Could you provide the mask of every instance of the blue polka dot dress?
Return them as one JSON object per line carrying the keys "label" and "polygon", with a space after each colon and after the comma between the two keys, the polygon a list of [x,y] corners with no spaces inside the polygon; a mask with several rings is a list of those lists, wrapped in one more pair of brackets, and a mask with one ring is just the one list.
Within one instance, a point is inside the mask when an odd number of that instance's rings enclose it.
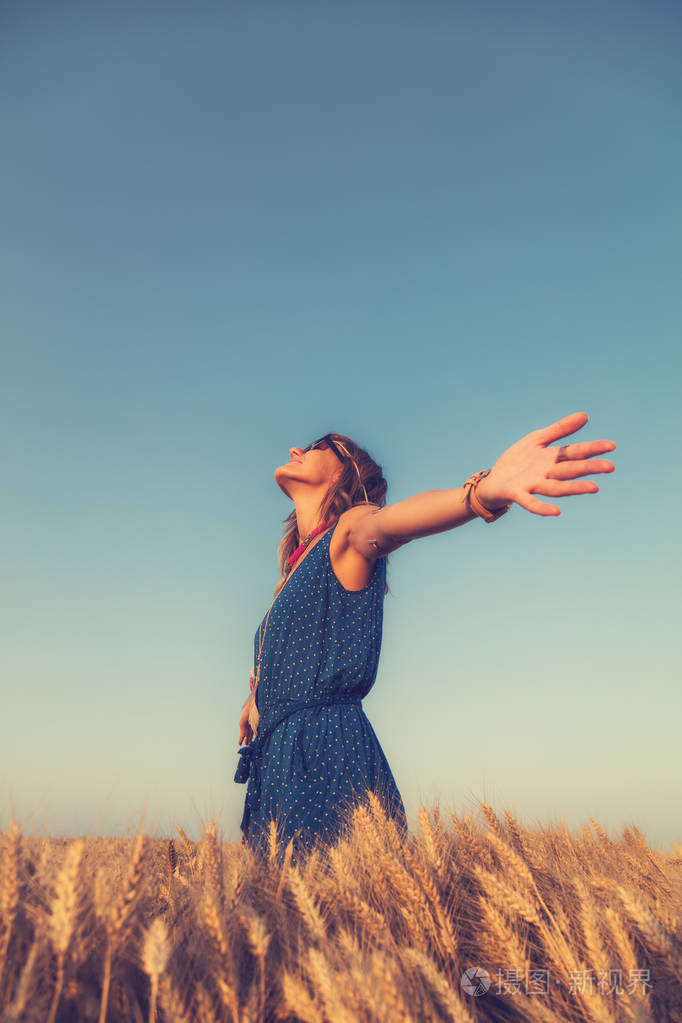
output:
{"label": "blue polka dot dress", "polygon": [[[405,838],[407,831],[405,808],[388,763],[361,703],[375,682],[381,645],[386,558],[376,559],[368,586],[358,591],[345,590],[332,569],[329,550],[335,526],[319,539],[292,573],[274,601],[265,628],[259,683],[255,694],[260,719],[256,738],[239,750],[240,760],[234,781],[248,783],[241,826],[243,841],[259,852],[265,851],[270,819],[275,818],[283,848],[292,838],[294,855],[309,848],[315,839],[333,840],[367,787],[373,789]],[[260,637],[256,631],[254,644],[256,664]]]}

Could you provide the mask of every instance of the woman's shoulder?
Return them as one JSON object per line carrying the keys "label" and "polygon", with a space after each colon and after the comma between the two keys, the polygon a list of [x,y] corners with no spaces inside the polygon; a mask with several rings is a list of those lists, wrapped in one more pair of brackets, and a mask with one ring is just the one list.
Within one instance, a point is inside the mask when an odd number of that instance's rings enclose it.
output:
{"label": "woman's shoulder", "polygon": [[340,514],[334,527],[334,532],[346,532],[361,519],[367,515],[374,514],[381,509],[379,505],[364,502],[353,506]]}
{"label": "woman's shoulder", "polygon": [[380,506],[363,502],[362,504],[355,505],[341,513],[329,533],[330,537],[330,544],[337,552],[345,548],[348,544],[350,535],[362,519],[375,513],[380,510]]}
{"label": "woman's shoulder", "polygon": [[329,556],[331,570],[340,586],[345,592],[355,594],[368,593],[371,583],[383,574],[385,558],[381,557],[368,558],[355,549],[349,539],[351,532],[361,518],[378,510],[380,506],[363,503],[346,510],[338,519],[329,543]]}

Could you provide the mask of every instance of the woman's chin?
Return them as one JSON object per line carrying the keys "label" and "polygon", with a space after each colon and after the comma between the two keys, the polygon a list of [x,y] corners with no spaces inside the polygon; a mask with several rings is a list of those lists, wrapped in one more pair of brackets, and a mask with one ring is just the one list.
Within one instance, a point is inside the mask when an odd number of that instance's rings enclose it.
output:
{"label": "woman's chin", "polygon": [[283,492],[288,496],[290,496],[287,487],[288,482],[291,478],[287,471],[287,466],[280,466],[275,469],[274,474],[275,481]]}

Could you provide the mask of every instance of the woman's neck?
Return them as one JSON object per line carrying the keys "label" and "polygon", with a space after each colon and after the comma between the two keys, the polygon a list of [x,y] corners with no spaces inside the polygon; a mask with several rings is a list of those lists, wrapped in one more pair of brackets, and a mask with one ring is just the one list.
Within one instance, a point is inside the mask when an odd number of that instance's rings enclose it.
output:
{"label": "woman's neck", "polygon": [[321,496],[318,492],[317,493],[302,494],[295,499],[295,506],[299,543],[317,526],[322,522],[319,513]]}

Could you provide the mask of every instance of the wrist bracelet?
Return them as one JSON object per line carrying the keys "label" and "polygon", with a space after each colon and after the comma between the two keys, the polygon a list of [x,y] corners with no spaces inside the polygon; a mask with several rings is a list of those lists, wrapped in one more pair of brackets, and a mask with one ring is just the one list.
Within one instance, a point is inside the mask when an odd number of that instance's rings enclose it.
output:
{"label": "wrist bracelet", "polygon": [[479,482],[490,473],[491,470],[482,470],[469,477],[463,485],[465,489],[465,496],[472,511],[478,516],[484,519],[485,523],[490,523],[496,520],[510,510],[512,504],[507,504],[494,511],[485,508],[476,495],[476,488]]}

